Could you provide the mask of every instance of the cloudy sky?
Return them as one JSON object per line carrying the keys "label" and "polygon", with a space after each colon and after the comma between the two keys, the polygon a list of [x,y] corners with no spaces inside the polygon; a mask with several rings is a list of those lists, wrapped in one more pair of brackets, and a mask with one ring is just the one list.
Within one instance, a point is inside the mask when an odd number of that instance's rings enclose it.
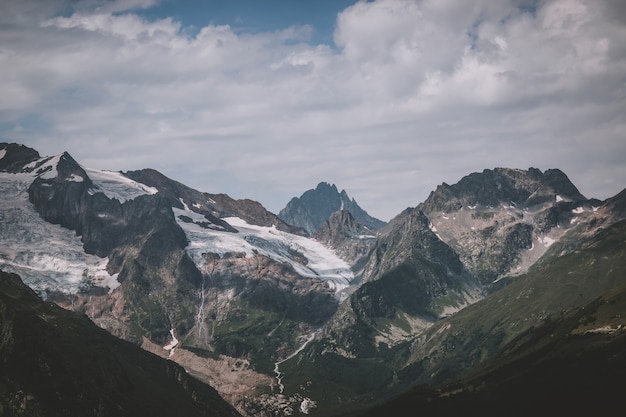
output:
{"label": "cloudy sky", "polygon": [[607,198],[626,188],[626,3],[622,0],[398,0],[351,1],[335,0],[179,0],[3,0],[0,4],[0,141],[19,142],[35,148],[44,156],[68,151],[85,167],[123,171],[151,167],[198,190],[257,200],[276,214],[292,198],[326,180],[345,190],[370,214],[386,221],[407,207],[419,204],[440,182],[454,183],[469,173],[496,167],[562,169],[587,197]]}

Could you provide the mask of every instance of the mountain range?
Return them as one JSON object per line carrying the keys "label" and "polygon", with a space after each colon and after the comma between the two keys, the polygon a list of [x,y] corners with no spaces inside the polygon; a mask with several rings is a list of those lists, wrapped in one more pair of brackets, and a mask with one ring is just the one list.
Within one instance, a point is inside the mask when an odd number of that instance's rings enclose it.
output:
{"label": "mountain range", "polygon": [[[563,384],[557,398],[589,389],[588,379],[600,377],[591,370],[624,364],[619,351],[623,333],[621,293],[624,282],[626,191],[604,201],[584,197],[560,170],[494,168],[467,175],[454,185],[440,184],[423,203],[405,210],[386,223],[371,217],[348,194],[325,182],[289,202],[276,216],[257,202],[194,190],[149,168],[125,173],[83,168],[69,153],[46,158],[22,145],[5,143],[0,145],[0,270],[18,275],[40,297],[89,320],[119,338],[183,367],[191,377],[211,386],[241,414],[258,416],[355,414],[398,409],[400,403],[444,413],[475,407],[489,411],[517,398],[541,398],[540,390],[520,389],[537,377]],[[590,399],[608,401],[600,392],[614,393],[625,387],[619,381],[605,390],[591,390]],[[584,359],[579,377],[571,376],[576,357]],[[14,389],[11,405],[19,397]]]}

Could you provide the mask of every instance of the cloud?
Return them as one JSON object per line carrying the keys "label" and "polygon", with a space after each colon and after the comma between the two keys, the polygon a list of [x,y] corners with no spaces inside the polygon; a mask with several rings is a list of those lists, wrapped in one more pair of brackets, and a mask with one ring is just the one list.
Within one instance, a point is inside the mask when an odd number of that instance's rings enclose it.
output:
{"label": "cloud", "polygon": [[373,215],[386,219],[420,202],[441,182],[454,183],[468,173],[498,166],[562,168],[587,196],[606,198],[622,190],[626,176],[626,122],[626,33],[621,4],[612,0],[481,1],[381,0],[355,3],[338,14],[333,45],[312,44],[310,26],[293,26],[262,33],[244,33],[225,25],[208,25],[191,34],[182,22],[168,16],[148,21],[133,11],[153,6],[153,1],[14,2],[0,5],[0,16],[13,16],[0,27],[0,89],[0,137],[25,143],[48,155],[68,150],[83,164],[96,168],[125,170],[152,167],[203,191],[228,193],[237,198],[254,198],[276,213],[288,200],[323,181],[336,182]]}

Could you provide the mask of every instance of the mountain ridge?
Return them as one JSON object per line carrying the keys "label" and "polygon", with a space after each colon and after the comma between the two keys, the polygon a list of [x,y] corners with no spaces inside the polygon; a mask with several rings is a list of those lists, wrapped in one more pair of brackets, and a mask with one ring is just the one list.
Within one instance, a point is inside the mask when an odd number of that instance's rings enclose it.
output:
{"label": "mountain ridge", "polygon": [[[0,203],[1,266],[24,273],[29,284],[61,306],[84,313],[111,332],[160,355],[184,364],[190,373],[216,386],[242,414],[271,416],[295,413],[303,406],[311,416],[335,413],[351,404],[375,402],[375,394],[393,394],[415,382],[416,369],[428,369],[440,380],[457,375],[459,368],[445,366],[451,355],[411,356],[427,347],[447,353],[449,345],[470,344],[479,336],[493,344],[493,348],[478,355],[488,357],[500,350],[499,333],[480,330],[455,339],[441,325],[471,313],[477,304],[488,304],[523,284],[534,270],[550,271],[555,260],[581,250],[583,243],[623,218],[626,190],[605,202],[584,198],[561,170],[525,170],[502,168],[469,174],[454,185],[441,184],[424,203],[408,208],[378,229],[364,225],[348,210],[323,211],[321,226],[313,235],[265,210],[259,202],[197,191],[150,169],[120,173],[83,168],[67,153],[42,159],[36,151],[13,144],[0,144],[0,187],[5,197]],[[343,197],[334,186],[323,182],[333,196]]]}

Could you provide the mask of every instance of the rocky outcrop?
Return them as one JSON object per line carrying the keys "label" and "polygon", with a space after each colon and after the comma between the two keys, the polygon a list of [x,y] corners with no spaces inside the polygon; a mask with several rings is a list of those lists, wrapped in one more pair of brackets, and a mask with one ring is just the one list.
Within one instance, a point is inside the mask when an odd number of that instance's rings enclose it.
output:
{"label": "rocky outcrop", "polygon": [[349,211],[341,210],[332,214],[317,231],[312,237],[318,241],[333,249],[340,257],[350,263],[358,277],[377,238],[377,231],[369,228],[359,223],[352,215]]}

